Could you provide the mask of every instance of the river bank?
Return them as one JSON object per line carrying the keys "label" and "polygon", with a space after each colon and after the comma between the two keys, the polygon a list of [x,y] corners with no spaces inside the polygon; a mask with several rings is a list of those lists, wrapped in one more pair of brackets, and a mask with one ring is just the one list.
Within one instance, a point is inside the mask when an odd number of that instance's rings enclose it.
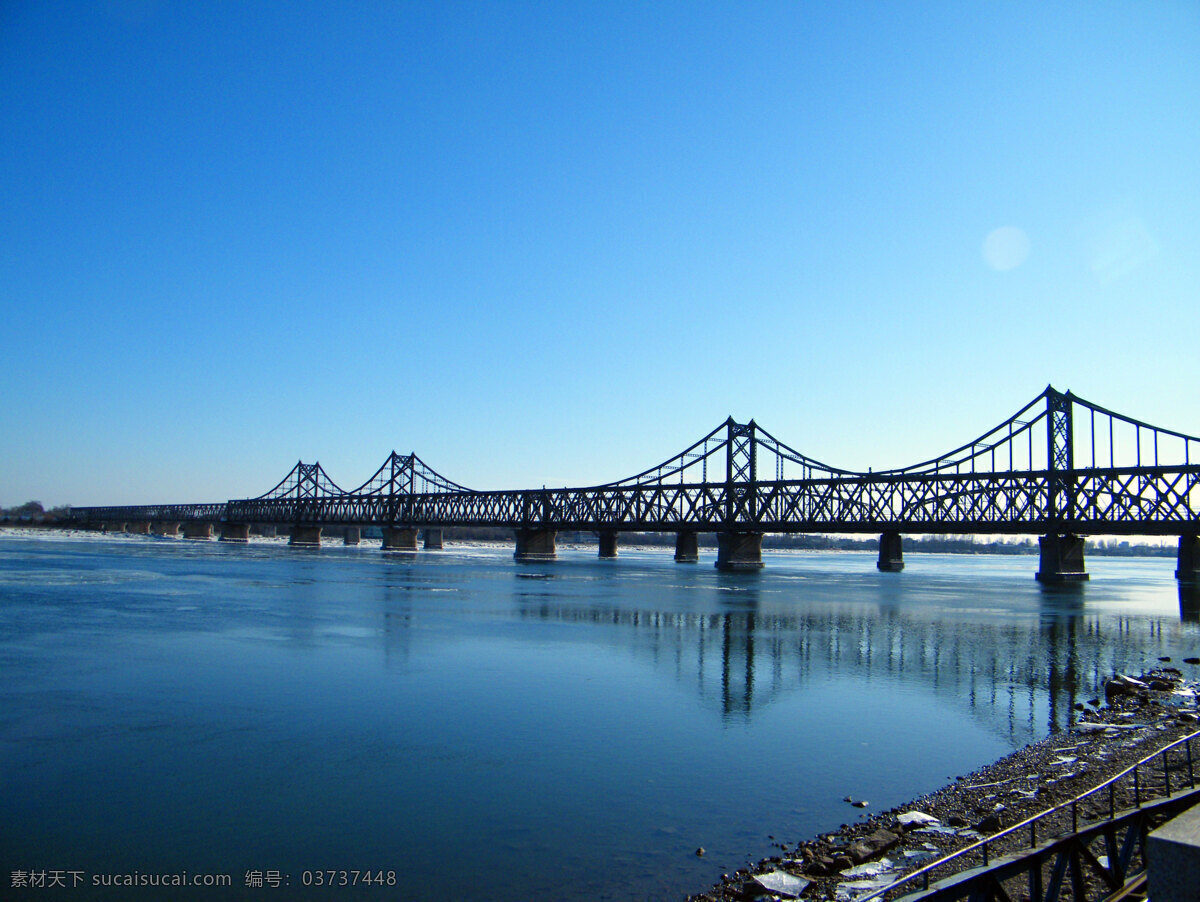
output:
{"label": "river bank", "polygon": [[[778,842],[779,854],[727,875],[708,891],[688,897],[689,902],[726,902],[761,899],[841,900],[852,902],[942,857],[1084,793],[1164,747],[1196,731],[1200,659],[1189,658],[1175,666],[1167,658],[1133,678],[1119,676],[1108,682],[1106,695],[1077,706],[1071,727],[961,777],[939,790],[828,833],[792,843]],[[1021,831],[994,844],[993,856],[1023,848],[1029,838]],[[1130,789],[1122,784],[1115,789],[1116,810],[1134,805]],[[1079,809],[1081,820],[1102,816],[1099,803]],[[870,801],[845,798],[848,808],[869,810]],[[957,870],[949,866],[933,876],[941,880]]]}

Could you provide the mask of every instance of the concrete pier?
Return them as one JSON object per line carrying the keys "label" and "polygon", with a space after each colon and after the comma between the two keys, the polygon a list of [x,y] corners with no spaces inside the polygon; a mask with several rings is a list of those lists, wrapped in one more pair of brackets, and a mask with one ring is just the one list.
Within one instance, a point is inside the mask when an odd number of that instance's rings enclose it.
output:
{"label": "concrete pier", "polygon": [[408,527],[382,527],[382,550],[389,551],[415,552],[418,550],[417,539],[418,532],[416,528]]}
{"label": "concrete pier", "polygon": [[904,568],[902,549],[902,539],[900,533],[892,531],[881,533],[879,541],[879,556],[876,568],[883,572],[901,572]]}
{"label": "concrete pier", "polygon": [[188,521],[183,523],[183,538],[188,539],[207,540],[212,538],[213,534],[213,528],[211,523],[198,521]]}
{"label": "concrete pier", "polygon": [[438,550],[443,548],[443,529],[427,527],[423,531],[424,548],[427,550]]}
{"label": "concrete pier", "polygon": [[150,523],[147,521],[136,521],[127,524],[127,531],[134,534],[145,535],[150,535]]}
{"label": "concrete pier", "polygon": [[288,545],[302,547],[319,547],[321,542],[321,527],[317,526],[296,524],[292,526]]}
{"label": "concrete pier", "polygon": [[249,535],[249,524],[245,523],[221,523],[220,529],[219,541],[244,543],[248,541]]}
{"label": "concrete pier", "polygon": [[1175,574],[1177,580],[1194,583],[1200,586],[1200,536],[1191,534],[1180,536],[1177,561],[1177,567]]}
{"label": "concrete pier", "polygon": [[761,547],[763,534],[758,532],[731,531],[718,533],[718,552],[715,564],[716,569],[729,571],[754,570],[762,568]]}
{"label": "concrete pier", "polygon": [[1193,806],[1150,833],[1146,842],[1146,853],[1149,897],[1156,902],[1194,902],[1200,898],[1200,806]]}
{"label": "concrete pier", "polygon": [[599,550],[598,554],[599,558],[605,559],[616,558],[618,555],[618,534],[616,530],[603,530],[598,533],[599,541]]}
{"label": "concrete pier", "polygon": [[178,536],[181,523],[172,521],[168,522],[163,522],[155,522],[152,526],[152,532],[156,534],[167,536]]}
{"label": "concrete pier", "polygon": [[550,529],[535,529],[517,528],[515,532],[516,547],[513,558],[518,561],[533,561],[552,560],[556,558],[556,530]]}
{"label": "concrete pier", "polygon": [[360,544],[361,538],[361,529],[358,527],[345,527],[343,535],[344,545],[356,545]]}
{"label": "concrete pier", "polygon": [[1089,579],[1084,562],[1084,542],[1082,538],[1074,535],[1060,535],[1050,534],[1039,537],[1040,557],[1039,569],[1036,575],[1037,580],[1048,583],[1085,581]]}
{"label": "concrete pier", "polygon": [[696,531],[682,530],[677,535],[674,559],[677,563],[698,563],[698,539]]}

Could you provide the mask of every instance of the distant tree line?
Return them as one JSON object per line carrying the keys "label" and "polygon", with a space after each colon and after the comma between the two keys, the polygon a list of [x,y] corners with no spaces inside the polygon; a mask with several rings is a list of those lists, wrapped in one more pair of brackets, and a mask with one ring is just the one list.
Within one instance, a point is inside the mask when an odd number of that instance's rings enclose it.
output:
{"label": "distant tree line", "polygon": [[46,510],[40,501],[33,500],[15,507],[7,508],[0,507],[0,523],[26,523],[53,524],[66,520],[69,512],[69,506],[63,505]]}

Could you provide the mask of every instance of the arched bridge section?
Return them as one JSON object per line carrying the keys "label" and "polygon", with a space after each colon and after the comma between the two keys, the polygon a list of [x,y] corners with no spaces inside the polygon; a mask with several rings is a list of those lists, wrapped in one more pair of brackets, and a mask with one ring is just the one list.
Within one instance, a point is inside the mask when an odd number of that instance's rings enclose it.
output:
{"label": "arched bridge section", "polygon": [[935,458],[904,467],[864,472],[824,464],[781,442],[755,422],[726,421],[684,450],[658,465],[621,481],[585,487],[476,491],[447,479],[414,455],[391,454],[374,475],[356,489],[344,490],[318,464],[298,463],[280,483],[262,496],[215,505],[74,509],[73,517],[83,522],[145,521],[177,516],[182,520],[212,517],[225,524],[278,524],[293,528],[293,539],[318,542],[321,527],[383,527],[385,548],[415,550],[417,529],[433,534],[445,527],[477,526],[508,527],[516,532],[519,558],[553,557],[555,533],[561,529],[599,532],[602,555],[612,556],[621,531],[669,531],[678,534],[676,560],[695,560],[697,532],[718,535],[718,566],[733,569],[761,566],[761,536],[766,533],[879,533],[881,570],[902,569],[901,533],[1034,534],[1041,536],[1041,579],[1084,579],[1083,534],[1180,536],[1178,577],[1193,580],[1200,569],[1200,438],[1142,422],[1049,386],[1023,408],[976,439]]}

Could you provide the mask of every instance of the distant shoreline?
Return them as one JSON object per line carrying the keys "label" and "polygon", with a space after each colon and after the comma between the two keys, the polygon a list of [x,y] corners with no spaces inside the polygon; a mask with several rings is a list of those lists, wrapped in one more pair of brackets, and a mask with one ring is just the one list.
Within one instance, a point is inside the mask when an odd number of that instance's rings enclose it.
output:
{"label": "distant shoreline", "polygon": [[[904,554],[938,553],[943,554],[960,554],[1037,555],[1039,549],[1035,539],[977,541],[971,538],[934,535],[904,535]],[[784,534],[768,533],[763,537],[762,550],[859,551],[878,551],[878,540],[875,536],[859,538],[820,534]],[[1085,555],[1112,557],[1175,557],[1177,550],[1174,545],[1088,539],[1085,546]],[[446,542],[483,542],[507,544],[513,540],[509,528],[447,527],[443,529]],[[674,547],[676,534],[670,532],[621,532],[618,544],[625,547]],[[0,529],[67,532],[84,531],[63,523],[0,521]],[[564,545],[593,546],[597,544],[597,534],[586,531],[564,530],[558,533],[558,541]],[[699,547],[716,548],[715,533],[699,533]]]}

